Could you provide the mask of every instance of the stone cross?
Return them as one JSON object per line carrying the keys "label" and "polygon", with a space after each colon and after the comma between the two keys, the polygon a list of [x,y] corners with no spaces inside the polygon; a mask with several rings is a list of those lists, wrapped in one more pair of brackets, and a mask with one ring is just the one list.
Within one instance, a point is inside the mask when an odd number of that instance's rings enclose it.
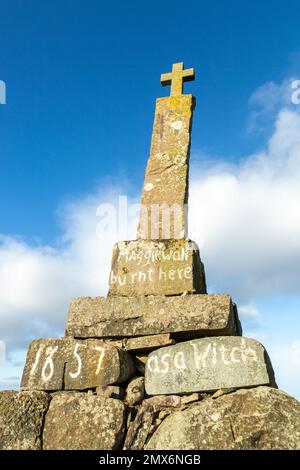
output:
{"label": "stone cross", "polygon": [[171,73],[166,73],[161,75],[161,82],[163,86],[171,85],[170,96],[175,96],[182,95],[183,89],[183,82],[188,81],[194,81],[195,77],[194,69],[192,68],[184,70],[184,66],[183,61],[179,63],[173,64],[172,71]]}
{"label": "stone cross", "polygon": [[194,80],[194,69],[184,69],[183,63],[173,64],[172,73],[161,75],[161,81],[163,85],[171,84],[171,92],[170,96],[157,99],[149,160],[147,166],[141,203],[142,201],[137,237],[139,239],[178,239],[187,237],[187,216],[189,157],[192,117],[194,106],[194,97],[189,94],[182,94],[184,80]]}

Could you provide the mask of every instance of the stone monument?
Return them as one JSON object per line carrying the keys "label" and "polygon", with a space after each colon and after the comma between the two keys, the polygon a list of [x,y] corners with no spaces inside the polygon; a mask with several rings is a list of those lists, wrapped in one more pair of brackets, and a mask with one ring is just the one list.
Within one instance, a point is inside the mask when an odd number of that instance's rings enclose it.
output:
{"label": "stone monument", "polygon": [[300,448],[300,403],[277,388],[271,363],[265,348],[256,340],[243,337],[236,306],[228,294],[207,294],[204,267],[196,243],[188,239],[187,215],[189,160],[192,118],[195,101],[193,95],[183,94],[183,81],[194,80],[194,69],[184,69],[183,63],[173,64],[172,72],[161,76],[162,85],[171,85],[170,96],[157,99],[151,147],[142,195],[140,217],[136,240],[118,242],[114,245],[107,297],[80,297],[72,300],[68,314],[65,338],[32,341],[29,349],[19,392],[0,392],[0,449],[295,449]]}

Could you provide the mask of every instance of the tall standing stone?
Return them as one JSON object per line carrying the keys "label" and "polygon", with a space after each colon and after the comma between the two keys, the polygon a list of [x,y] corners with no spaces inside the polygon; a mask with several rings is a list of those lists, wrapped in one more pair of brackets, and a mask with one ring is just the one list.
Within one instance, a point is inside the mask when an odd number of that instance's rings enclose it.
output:
{"label": "tall standing stone", "polygon": [[150,239],[159,239],[182,238],[187,235],[187,217],[186,206],[188,199],[188,180],[189,160],[190,140],[194,99],[192,95],[183,95],[183,81],[194,80],[194,69],[185,70],[182,62],[173,65],[172,73],[161,75],[161,81],[163,85],[171,85],[171,96],[157,99],[150,154],[147,166],[142,198],[142,205],[138,230],[137,238]]}
{"label": "tall standing stone", "polygon": [[188,181],[190,142],[194,96],[183,94],[183,81],[194,80],[194,69],[184,69],[183,63],[173,64],[172,72],[161,76],[162,85],[171,85],[170,96],[157,99],[150,154],[146,171],[138,229],[137,240],[118,243],[114,246],[110,279],[109,295],[135,296],[140,295],[153,295],[206,294],[205,273],[197,245],[188,239],[187,220]]}

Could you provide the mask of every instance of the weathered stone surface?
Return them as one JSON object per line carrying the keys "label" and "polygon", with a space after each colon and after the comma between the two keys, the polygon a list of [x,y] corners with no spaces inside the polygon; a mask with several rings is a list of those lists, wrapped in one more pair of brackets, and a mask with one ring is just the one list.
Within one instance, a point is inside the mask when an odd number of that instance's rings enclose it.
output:
{"label": "weathered stone surface", "polygon": [[121,387],[117,386],[109,385],[107,386],[100,386],[96,387],[96,394],[107,398],[113,398],[122,400],[124,396],[124,391]]}
{"label": "weathered stone surface", "polygon": [[210,396],[214,399],[218,398],[223,395],[236,391],[236,388],[229,388],[225,389],[219,389]]}
{"label": "weathered stone surface", "polygon": [[126,403],[130,406],[134,406],[140,404],[144,398],[145,393],[144,378],[145,377],[137,377],[133,379],[129,382],[129,383],[126,390]]}
{"label": "weathered stone surface", "polygon": [[131,353],[145,353],[156,349],[160,347],[175,344],[176,341],[172,338],[170,333],[163,333],[163,334],[144,336],[131,337],[127,338],[126,337],[120,338],[100,338],[107,346],[113,346],[122,349]]}
{"label": "weathered stone surface", "polygon": [[[183,238],[187,231],[187,216],[185,204],[188,200],[188,170],[192,114],[194,103],[192,95],[181,95],[161,98],[156,101],[156,106],[150,154],[147,166],[142,197],[142,204],[137,238],[154,239]],[[163,206],[165,212],[158,210]],[[165,209],[170,210],[167,214]]]}
{"label": "weathered stone surface", "polygon": [[203,397],[201,393],[195,392],[189,395],[186,395],[181,397],[181,405],[185,405],[196,401],[200,401]]}
{"label": "weathered stone surface", "polygon": [[146,440],[148,436],[151,431],[155,415],[155,413],[152,406],[146,402],[141,405],[136,416],[134,420],[129,424],[127,433],[123,448],[125,450],[140,450],[144,447]]}
{"label": "weathered stone surface", "polygon": [[72,355],[71,351],[74,344],[73,340],[60,338],[61,339],[41,339],[32,341],[29,347],[21,382],[21,389],[54,390],[62,390],[64,385],[64,379],[65,365],[68,359]]}
{"label": "weathered stone surface", "polygon": [[43,448],[47,450],[89,450],[118,449],[124,439],[126,418],[125,405],[119,400],[108,398],[77,392],[63,392],[55,395],[51,402],[45,421],[43,436]]}
{"label": "weathered stone surface", "polygon": [[155,412],[159,412],[158,411],[170,408],[170,409],[177,408],[181,406],[181,397],[177,395],[160,395],[152,397],[151,397],[144,401],[144,403],[146,403],[152,406],[154,411]]}
{"label": "weathered stone surface", "polygon": [[164,334],[154,335],[129,338],[125,341],[125,350],[132,352],[140,352],[154,350],[161,347],[171,345],[175,343],[175,340],[171,338],[169,332]]}
{"label": "weathered stone surface", "polygon": [[46,412],[48,408],[50,399],[49,395],[44,392],[36,391],[17,392],[13,391],[0,392],[0,450],[40,450],[42,446],[41,441],[42,428]]}
{"label": "weathered stone surface", "polygon": [[194,340],[159,349],[153,352],[148,356],[145,373],[145,387],[148,395],[167,394],[181,394],[195,392],[205,392],[234,387],[241,388],[262,385],[275,385],[274,374],[269,358],[263,346],[255,340],[241,337],[213,337]]}
{"label": "weathered stone surface", "polygon": [[147,443],[146,449],[165,450],[171,449],[184,450],[226,449],[230,450],[247,449],[251,450],[300,449],[300,403],[282,391],[267,387],[259,387],[257,388],[239,390],[233,393],[222,396],[214,400],[210,398],[191,406],[185,410],[174,413],[165,419]]}
{"label": "weathered stone surface", "polygon": [[124,450],[139,450],[143,449],[147,439],[156,429],[161,424],[162,420],[176,409],[181,409],[181,397],[171,395],[167,396],[162,396],[152,397],[143,401],[139,408],[134,420],[128,423],[128,429],[124,445]]}
{"label": "weathered stone surface", "polygon": [[70,338],[62,338],[58,339],[37,340],[32,342],[29,348],[21,384],[22,389],[32,389],[53,391],[56,390],[82,390],[96,387],[99,385],[106,385],[124,382],[134,375],[135,369],[133,360],[128,353],[113,346],[108,345],[98,340],[93,339],[84,341]]}
{"label": "weathered stone surface", "polygon": [[201,262],[197,245],[193,242],[187,239],[169,240],[135,240],[116,243],[113,250],[112,263],[109,284],[109,295],[131,296],[148,295],[175,295],[185,293],[206,293],[205,277],[203,264]]}
{"label": "weathered stone surface", "polygon": [[171,332],[173,337],[183,339],[205,336],[218,335],[236,335],[237,329],[230,296],[225,295],[192,295],[168,297],[164,296],[132,297],[128,298],[120,296],[102,297],[85,297],[74,299],[70,305],[67,323],[66,334],[77,338],[100,337],[127,337],[158,334]]}

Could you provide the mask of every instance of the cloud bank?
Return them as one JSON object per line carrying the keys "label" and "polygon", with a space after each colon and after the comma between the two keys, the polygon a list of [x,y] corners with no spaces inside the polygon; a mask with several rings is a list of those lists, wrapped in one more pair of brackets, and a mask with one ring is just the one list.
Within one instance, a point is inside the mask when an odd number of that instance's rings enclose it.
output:
{"label": "cloud bank", "polygon": [[255,296],[271,295],[280,291],[282,294],[299,293],[300,255],[300,213],[299,209],[300,195],[300,117],[298,112],[284,108],[277,115],[274,131],[267,143],[266,149],[248,157],[239,164],[228,168],[224,164],[220,167],[197,169],[197,174],[192,175],[190,195],[190,235],[199,242],[208,273],[208,277],[214,290],[233,292],[241,301],[246,301]]}

